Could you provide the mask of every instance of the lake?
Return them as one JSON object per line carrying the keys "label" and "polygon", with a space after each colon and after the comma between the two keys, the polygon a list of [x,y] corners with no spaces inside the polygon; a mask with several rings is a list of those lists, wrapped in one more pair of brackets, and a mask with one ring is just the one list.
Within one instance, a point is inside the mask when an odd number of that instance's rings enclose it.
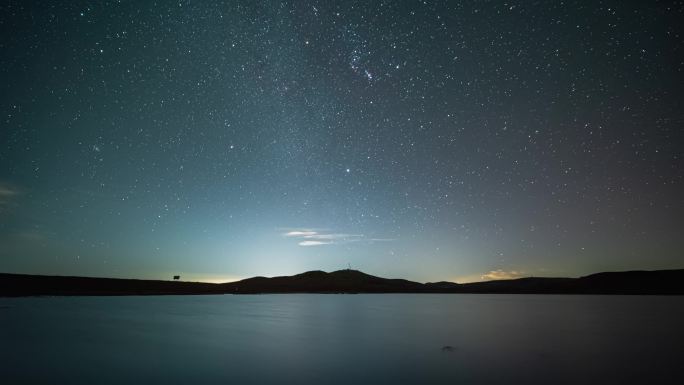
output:
{"label": "lake", "polygon": [[127,384],[131,383],[198,384],[296,383],[303,384],[370,384],[543,383],[684,383],[684,296],[477,295],[459,294],[395,294],[323,295],[303,294],[299,295],[81,297],[0,298],[0,380],[6,384]]}

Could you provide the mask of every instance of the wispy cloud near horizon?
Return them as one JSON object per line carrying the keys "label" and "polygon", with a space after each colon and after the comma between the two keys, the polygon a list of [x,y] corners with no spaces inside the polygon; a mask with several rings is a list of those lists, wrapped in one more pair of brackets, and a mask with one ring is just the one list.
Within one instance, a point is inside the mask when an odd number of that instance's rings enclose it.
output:
{"label": "wispy cloud near horizon", "polygon": [[313,235],[318,234],[314,231],[308,230],[301,230],[299,231],[289,231],[283,234],[286,237],[304,237]]}
{"label": "wispy cloud near horizon", "polygon": [[307,240],[308,241],[302,241],[297,244],[300,246],[305,246],[303,247],[314,246],[325,245],[332,244],[332,242],[315,241],[311,241]]}
{"label": "wispy cloud near horizon", "polygon": [[[288,228],[279,230],[284,231],[281,236],[300,240],[297,245],[306,247],[311,246],[319,246],[351,243],[366,240],[364,234],[338,233],[327,230],[320,229],[302,228],[298,229]],[[380,239],[368,239],[368,241],[375,241]]]}

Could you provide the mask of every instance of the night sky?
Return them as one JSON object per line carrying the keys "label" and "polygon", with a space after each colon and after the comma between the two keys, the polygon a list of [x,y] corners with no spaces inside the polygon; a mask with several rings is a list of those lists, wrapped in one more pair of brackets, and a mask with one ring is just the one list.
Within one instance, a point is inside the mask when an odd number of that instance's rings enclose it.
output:
{"label": "night sky", "polygon": [[350,267],[376,275],[424,281],[464,281],[523,276],[577,276],[605,270],[683,268],[684,256],[684,4],[679,1],[346,1],[230,2],[191,1],[49,2],[9,1],[0,5],[0,125],[0,268],[1,272],[169,279],[175,273],[187,280],[225,281],[257,275],[288,275],[316,269],[330,271]]}

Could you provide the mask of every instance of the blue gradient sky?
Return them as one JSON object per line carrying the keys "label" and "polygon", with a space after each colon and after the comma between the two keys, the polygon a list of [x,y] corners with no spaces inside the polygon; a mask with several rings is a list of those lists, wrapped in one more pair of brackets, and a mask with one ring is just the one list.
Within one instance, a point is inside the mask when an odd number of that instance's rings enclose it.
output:
{"label": "blue gradient sky", "polygon": [[75,2],[60,3],[10,2],[0,7],[3,36],[0,148],[0,272],[169,279],[175,273],[189,280],[229,280],[258,275],[286,275],[314,269],[333,270],[351,266],[371,274],[425,281],[463,281],[524,276],[575,276],[608,270],[680,268],[684,211],[682,170],[684,78],[683,7],[677,3],[557,2],[378,2]]}

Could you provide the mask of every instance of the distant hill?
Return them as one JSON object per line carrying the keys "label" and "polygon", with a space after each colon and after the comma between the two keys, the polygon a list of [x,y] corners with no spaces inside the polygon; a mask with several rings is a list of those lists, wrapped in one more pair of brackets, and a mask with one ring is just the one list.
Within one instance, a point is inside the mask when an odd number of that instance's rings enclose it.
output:
{"label": "distant hill", "polygon": [[216,284],[206,283],[127,279],[99,278],[63,276],[44,276],[36,275],[4,274],[0,273],[0,296],[27,296],[52,295],[61,296],[80,295],[84,296],[93,295],[174,295],[197,294],[220,294]]}
{"label": "distant hill", "polygon": [[372,276],[356,270],[341,270],[329,273],[321,271],[311,271],[296,275],[269,278],[257,277],[230,283],[222,284],[225,292],[241,294],[250,293],[371,293],[411,293],[422,292],[425,288],[423,284],[402,279],[389,279]]}
{"label": "distant hill", "polygon": [[676,270],[636,271],[598,273],[578,278],[538,278],[534,277],[506,280],[479,282],[460,285],[454,292],[473,293],[550,294],[684,294],[684,269]]}
{"label": "distant hill", "polygon": [[311,271],[296,275],[269,278],[256,277],[234,282],[221,284],[147,280],[4,274],[0,274],[0,296],[79,295],[179,295],[202,294],[257,294],[280,293],[463,293],[540,294],[671,294],[684,295],[684,269],[673,270],[612,272],[600,273],[578,278],[526,278],[458,284],[451,282],[420,283],[401,279],[390,279],[373,276],[356,270],[340,270],[329,273],[321,271]]}

